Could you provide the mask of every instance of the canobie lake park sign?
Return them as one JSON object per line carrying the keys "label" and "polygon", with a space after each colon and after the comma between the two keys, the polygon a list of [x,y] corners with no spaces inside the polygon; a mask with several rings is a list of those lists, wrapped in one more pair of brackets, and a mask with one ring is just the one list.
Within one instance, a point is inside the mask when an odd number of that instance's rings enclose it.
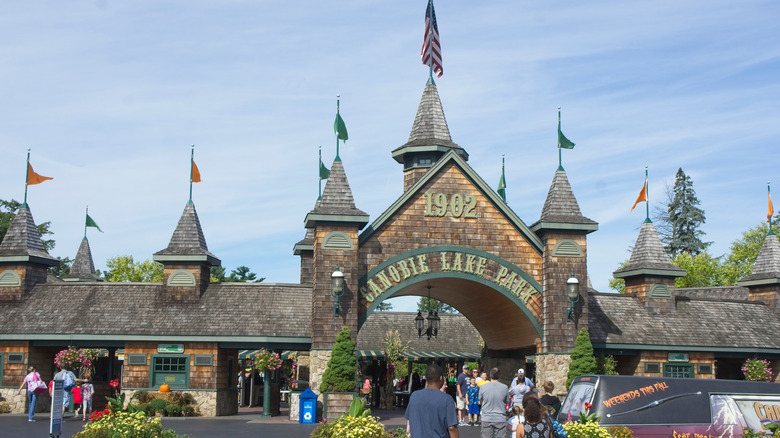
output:
{"label": "canobie lake park sign", "polygon": [[541,299],[542,289],[538,282],[517,266],[492,254],[471,248],[451,246],[433,246],[414,250],[389,259],[377,266],[359,281],[359,294],[369,305],[382,296],[388,296],[397,291],[424,278],[439,277],[455,277],[467,279],[488,285],[525,305],[537,295]]}

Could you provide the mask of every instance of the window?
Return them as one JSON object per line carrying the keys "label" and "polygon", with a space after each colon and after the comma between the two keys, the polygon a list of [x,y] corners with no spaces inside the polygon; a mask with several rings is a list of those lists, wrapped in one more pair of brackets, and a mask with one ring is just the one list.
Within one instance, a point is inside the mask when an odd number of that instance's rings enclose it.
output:
{"label": "window", "polygon": [[664,363],[664,377],[690,378],[694,378],[694,364],[667,363]]}
{"label": "window", "polygon": [[150,381],[152,387],[158,387],[163,384],[167,384],[173,389],[187,388],[189,383],[189,355],[182,356],[162,355],[152,355]]}

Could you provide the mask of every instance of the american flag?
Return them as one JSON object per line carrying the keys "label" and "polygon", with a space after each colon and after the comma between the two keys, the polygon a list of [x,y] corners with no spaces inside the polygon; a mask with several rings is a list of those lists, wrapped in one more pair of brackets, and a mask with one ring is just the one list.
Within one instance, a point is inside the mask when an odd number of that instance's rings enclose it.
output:
{"label": "american flag", "polygon": [[433,72],[437,74],[437,77],[441,77],[443,73],[441,54],[441,48],[439,40],[439,35],[435,13],[432,0],[429,0],[425,17],[425,29],[424,40],[421,53],[422,63],[431,67]]}

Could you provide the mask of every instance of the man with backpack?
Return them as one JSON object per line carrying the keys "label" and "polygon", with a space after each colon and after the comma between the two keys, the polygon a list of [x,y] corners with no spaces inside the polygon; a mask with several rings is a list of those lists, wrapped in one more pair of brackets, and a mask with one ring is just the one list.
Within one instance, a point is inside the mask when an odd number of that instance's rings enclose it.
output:
{"label": "man with backpack", "polygon": [[63,387],[64,391],[63,398],[63,404],[62,408],[63,416],[64,418],[65,409],[69,406],[71,390],[75,387],[77,382],[84,382],[87,380],[81,379],[77,379],[73,372],[61,367],[59,372],[54,375],[54,381],[59,380],[63,380]]}

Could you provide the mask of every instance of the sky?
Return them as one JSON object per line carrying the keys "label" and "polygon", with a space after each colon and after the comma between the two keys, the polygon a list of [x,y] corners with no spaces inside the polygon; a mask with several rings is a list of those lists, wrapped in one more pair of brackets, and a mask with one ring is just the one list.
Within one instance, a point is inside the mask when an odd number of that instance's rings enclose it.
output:
{"label": "sky", "polygon": [[[303,221],[318,196],[318,145],[328,168],[336,155],[333,128],[337,95],[350,138],[339,150],[357,205],[374,220],[403,193],[403,167],[391,158],[391,151],[407,141],[429,70],[420,61],[426,0],[295,1],[50,1],[0,2],[0,199],[23,199],[27,148],[35,171],[55,179],[29,188],[28,203],[37,223],[50,221],[56,244],[51,255],[74,258],[82,237],[85,208],[105,233],[89,228],[88,235],[96,267],[102,271],[108,258],[128,254],[141,261],[166,247],[189,196],[189,163],[192,143],[202,178],[192,195],[210,249],[229,271],[243,264],[271,283],[299,283],[300,260],[291,251],[305,233]],[[439,0],[435,3],[445,73],[436,82],[453,140],[469,153],[469,163],[492,187],[497,185],[505,155],[508,204],[528,226],[538,220],[557,165],[557,106],[562,107],[563,132],[577,147],[563,151],[563,163],[583,215],[599,222],[599,230],[588,236],[588,271],[593,288],[606,292],[613,272],[628,256],[645,216],[644,203],[631,212],[648,168],[650,207],[662,203],[679,167],[690,177],[707,219],[702,228],[714,256],[726,254],[731,243],[766,218],[768,180],[780,189],[780,33],[780,1],[689,0],[556,2]],[[395,310],[413,310],[415,298],[393,300]]]}

